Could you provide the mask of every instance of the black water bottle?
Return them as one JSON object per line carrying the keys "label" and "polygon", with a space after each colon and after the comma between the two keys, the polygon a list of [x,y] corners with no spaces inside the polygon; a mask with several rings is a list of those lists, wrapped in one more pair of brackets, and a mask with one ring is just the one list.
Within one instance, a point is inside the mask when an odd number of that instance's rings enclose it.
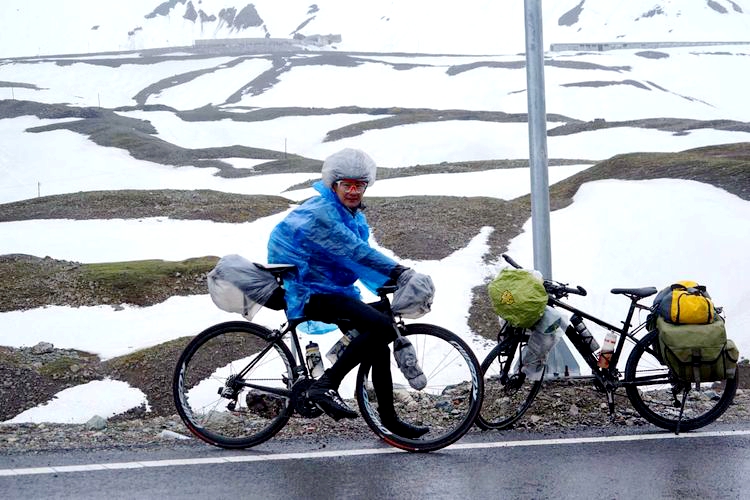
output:
{"label": "black water bottle", "polygon": [[584,323],[581,317],[577,314],[573,314],[570,319],[571,323],[577,332],[579,333],[581,342],[585,345],[590,349],[592,353],[599,350],[600,346],[596,340],[591,334]]}

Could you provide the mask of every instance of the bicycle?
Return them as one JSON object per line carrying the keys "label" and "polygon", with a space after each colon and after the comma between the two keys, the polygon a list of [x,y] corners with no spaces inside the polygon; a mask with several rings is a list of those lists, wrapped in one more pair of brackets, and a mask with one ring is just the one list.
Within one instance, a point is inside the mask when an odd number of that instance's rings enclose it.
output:
{"label": "bicycle", "polygon": [[[306,363],[296,328],[308,318],[288,320],[274,330],[248,321],[230,321],[211,326],[192,339],[180,356],[173,376],[173,397],[180,417],[191,433],[206,442],[219,447],[234,449],[251,447],[267,441],[281,430],[293,415],[305,418],[317,418],[324,413],[306,398],[306,391],[314,380]],[[412,452],[430,452],[447,446],[458,440],[472,427],[481,406],[483,386],[479,363],[474,353],[462,339],[448,330],[430,324],[404,324],[401,318],[393,313],[388,297],[398,286],[387,284],[377,290],[379,310],[388,312],[400,334],[408,338],[416,349],[419,363],[427,379],[427,386],[420,391],[412,390],[391,356],[391,368],[396,406],[401,420],[417,425],[428,425],[431,431],[416,440],[396,435],[382,425],[377,409],[377,400],[372,385],[370,365],[367,361],[360,364],[356,377],[355,396],[361,414],[369,428],[389,445]],[[290,265],[256,265],[272,274],[282,287],[284,274],[296,269]],[[343,334],[350,330],[345,319],[337,323]]]}
{"label": "bicycle", "polygon": [[[634,313],[639,310],[651,312],[651,308],[638,302],[657,293],[656,287],[611,289],[611,294],[627,296],[631,302],[622,327],[617,327],[560,300],[572,294],[584,296],[588,293],[581,287],[572,288],[563,283],[544,279],[549,306],[565,309],[616,334],[617,340],[608,368],[599,368],[597,355],[591,349],[584,338],[571,323],[564,333],[592,371],[592,375],[572,377],[592,381],[595,389],[606,394],[610,418],[615,418],[615,391],[624,386],[628,399],[636,411],[647,421],[659,427],[677,433],[696,429],[712,423],[725,412],[733,401],[738,382],[736,377],[719,382],[695,383],[678,379],[665,365],[658,351],[658,332],[651,324],[648,318],[631,330]],[[522,372],[524,352],[530,333],[527,329],[513,327],[506,323],[498,332],[498,342],[481,364],[485,385],[484,403],[477,420],[477,425],[484,430],[508,428],[525,414],[539,392],[545,379],[544,375],[538,380],[531,380]],[[623,374],[618,367],[627,340],[632,346]],[[502,255],[512,267],[521,268],[511,257]]]}

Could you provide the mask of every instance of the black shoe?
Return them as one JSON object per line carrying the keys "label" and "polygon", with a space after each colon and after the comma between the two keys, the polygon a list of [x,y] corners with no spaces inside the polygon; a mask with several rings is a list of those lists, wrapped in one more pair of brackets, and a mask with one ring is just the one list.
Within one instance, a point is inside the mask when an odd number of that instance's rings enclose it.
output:
{"label": "black shoe", "polygon": [[388,414],[385,416],[381,413],[380,418],[383,426],[396,435],[408,439],[417,439],[430,431],[430,428],[425,426],[418,426],[402,421],[394,414]]}
{"label": "black shoe", "polygon": [[337,421],[343,418],[348,418],[352,419],[358,417],[358,413],[350,408],[341,397],[336,389],[332,387],[325,373],[321,378],[311,385],[307,392],[308,399],[332,418]]}

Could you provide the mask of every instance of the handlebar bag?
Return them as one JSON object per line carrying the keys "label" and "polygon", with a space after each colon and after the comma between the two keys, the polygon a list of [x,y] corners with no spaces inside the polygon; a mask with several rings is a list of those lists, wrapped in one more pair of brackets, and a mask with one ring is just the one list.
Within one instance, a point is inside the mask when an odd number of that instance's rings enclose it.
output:
{"label": "handlebar bag", "polygon": [[660,291],[655,298],[653,306],[660,316],[668,322],[675,324],[708,324],[714,322],[716,315],[715,307],[705,287],[700,285],[693,281],[682,281]]}
{"label": "handlebar bag", "polygon": [[250,321],[263,306],[278,310],[283,309],[285,305],[284,296],[284,290],[272,274],[241,256],[232,254],[222,257],[214,268],[208,273],[207,282],[210,296],[217,307],[225,311],[241,314]]}
{"label": "handlebar bag", "polygon": [[495,312],[514,327],[530,328],[543,316],[548,300],[548,296],[542,281],[533,275],[529,270],[505,268],[488,284],[488,293]]}
{"label": "handlebar bag", "polygon": [[660,350],[665,363],[675,374],[679,379],[694,382],[703,382],[724,380],[735,377],[739,352],[733,341],[727,339],[724,320],[719,316],[714,322],[706,324],[695,324],[677,325],[667,322],[662,316],[656,319]]}
{"label": "handlebar bag", "polygon": [[405,318],[416,319],[421,317],[430,312],[434,297],[435,289],[432,279],[429,275],[418,273],[412,270],[409,270],[400,275],[397,281],[399,286],[394,295],[392,306],[392,311],[397,314]]}

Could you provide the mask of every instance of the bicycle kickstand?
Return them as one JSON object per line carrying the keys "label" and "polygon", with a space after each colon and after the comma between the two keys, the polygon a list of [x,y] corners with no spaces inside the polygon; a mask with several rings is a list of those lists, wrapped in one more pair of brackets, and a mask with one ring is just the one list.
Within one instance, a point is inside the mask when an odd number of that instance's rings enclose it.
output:
{"label": "bicycle kickstand", "polygon": [[615,409],[614,392],[614,388],[607,388],[606,391],[610,421],[614,423],[615,417]]}
{"label": "bicycle kickstand", "polygon": [[677,423],[675,429],[675,435],[679,435],[680,431],[680,426],[684,412],[684,410],[688,394],[689,391],[686,390],[683,395],[682,400],[680,405],[680,409]]}

